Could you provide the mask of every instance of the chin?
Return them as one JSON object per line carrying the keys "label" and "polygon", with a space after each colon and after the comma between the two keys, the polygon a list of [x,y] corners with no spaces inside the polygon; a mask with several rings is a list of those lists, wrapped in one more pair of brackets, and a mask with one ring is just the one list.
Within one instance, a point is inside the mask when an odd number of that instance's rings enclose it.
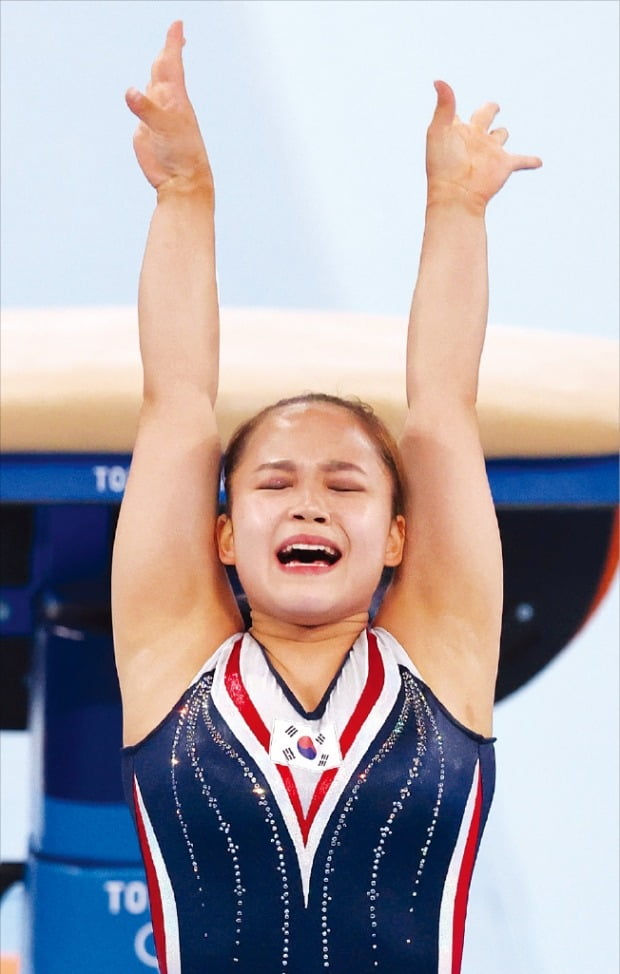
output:
{"label": "chin", "polygon": [[359,616],[368,614],[368,609],[361,609],[358,604],[327,605],[321,600],[306,599],[303,603],[290,603],[286,605],[280,604],[267,609],[268,614],[284,623],[305,627],[315,627],[337,623],[353,616]]}

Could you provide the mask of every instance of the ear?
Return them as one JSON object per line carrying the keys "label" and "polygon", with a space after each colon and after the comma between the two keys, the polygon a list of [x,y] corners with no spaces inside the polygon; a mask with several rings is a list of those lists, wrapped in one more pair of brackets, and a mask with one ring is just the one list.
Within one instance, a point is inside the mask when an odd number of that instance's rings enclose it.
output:
{"label": "ear", "polygon": [[216,526],[216,537],[218,553],[221,562],[226,565],[235,565],[233,524],[230,518],[227,514],[220,514],[217,519]]}
{"label": "ear", "polygon": [[400,564],[402,560],[405,541],[406,531],[405,518],[401,515],[397,515],[392,519],[386,545],[384,564],[388,567],[395,567]]}

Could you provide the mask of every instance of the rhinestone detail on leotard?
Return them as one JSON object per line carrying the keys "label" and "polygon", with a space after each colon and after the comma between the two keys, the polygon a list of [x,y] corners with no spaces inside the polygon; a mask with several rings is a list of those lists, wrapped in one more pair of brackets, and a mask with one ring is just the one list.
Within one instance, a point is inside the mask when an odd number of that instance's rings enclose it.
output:
{"label": "rhinestone detail on leotard", "polygon": [[201,705],[204,722],[213,740],[226,755],[240,765],[243,771],[243,775],[248,781],[251,786],[251,793],[256,797],[257,803],[262,811],[266,825],[271,832],[271,842],[274,846],[278,860],[276,868],[281,877],[282,894],[280,898],[282,902],[282,954],[281,961],[283,974],[287,974],[286,970],[288,963],[290,944],[290,917],[289,884],[283,847],[276,821],[269,803],[266,797],[267,793],[255,775],[235,748],[221,736],[213,721],[210,710],[211,696],[210,697],[211,683],[202,698]]}
{"label": "rhinestone detail on leotard", "polygon": [[[201,764],[196,741],[196,727],[202,707],[210,697],[213,678],[211,674],[199,681],[188,702],[179,712],[179,718],[174,737],[171,760],[172,778],[172,786],[177,816],[197,883],[203,909],[205,905],[202,898],[203,890],[203,882],[194,851],[194,844],[191,838],[178,793],[176,769],[182,759],[181,737],[185,739],[185,752],[189,758],[194,775],[199,784],[208,806],[216,816],[219,831],[224,834],[228,854],[231,858],[234,880],[234,892],[236,899],[235,945],[237,955],[240,943],[243,914],[243,897],[245,890],[242,884],[239,857],[239,848],[231,836],[231,825],[223,816],[206,778]],[[238,963],[238,956],[233,956],[233,961]],[[208,933],[205,929],[203,936],[207,939]]]}

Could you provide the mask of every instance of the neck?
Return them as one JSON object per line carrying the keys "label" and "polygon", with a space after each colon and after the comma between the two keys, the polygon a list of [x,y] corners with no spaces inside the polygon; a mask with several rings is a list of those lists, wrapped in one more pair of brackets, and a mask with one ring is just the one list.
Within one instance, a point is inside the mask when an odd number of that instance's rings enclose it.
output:
{"label": "neck", "polygon": [[286,622],[258,612],[252,612],[251,634],[263,645],[272,664],[307,710],[312,710],[317,705],[356,639],[369,622],[367,613],[357,614],[334,623],[312,626],[303,626]]}
{"label": "neck", "polygon": [[316,625],[301,625],[281,620],[260,612],[252,611],[251,634],[269,650],[284,649],[293,653],[308,655],[308,649],[312,650],[312,655],[343,647],[348,650],[359,634],[368,624],[368,613],[355,614],[342,620]]}

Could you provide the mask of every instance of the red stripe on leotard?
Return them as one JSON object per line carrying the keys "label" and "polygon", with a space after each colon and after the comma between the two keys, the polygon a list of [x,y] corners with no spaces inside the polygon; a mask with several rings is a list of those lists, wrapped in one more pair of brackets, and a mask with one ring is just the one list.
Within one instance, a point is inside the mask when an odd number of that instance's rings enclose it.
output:
{"label": "red stripe on leotard", "polygon": [[[343,758],[350,748],[381,693],[384,681],[384,667],[375,635],[368,631],[368,672],[365,685],[356,707],[340,737],[341,751]],[[225,685],[232,700],[255,737],[264,748],[269,752],[270,738],[269,732],[251,700],[242,679],[240,668],[242,636],[235,644],[231,652],[225,672]],[[307,814],[304,815],[298,791],[289,766],[276,764],[277,768],[288,794],[300,827],[304,844],[306,844],[312,824],[337,772],[336,768],[324,772],[317,783]]]}
{"label": "red stripe on leotard", "polygon": [[[374,633],[368,632],[368,672],[365,686],[356,707],[340,737],[340,745],[342,757],[344,758],[369,715],[379,696],[383,687],[385,673],[383,663]],[[315,816],[336,774],[338,769],[334,768],[323,773],[314,792],[308,811],[308,833]]]}
{"label": "red stripe on leotard", "polygon": [[464,851],[456,889],[453,919],[453,941],[452,974],[460,974],[461,968],[468,897],[480,831],[480,826],[482,803],[482,777],[478,766],[478,779],[475,803]]}
{"label": "red stripe on leotard", "polygon": [[168,974],[166,950],[166,940],[162,901],[157,875],[150,848],[143,819],[137,791],[137,784],[134,777],[133,791],[134,805],[136,816],[138,838],[145,867],[154,939],[160,974]]}

